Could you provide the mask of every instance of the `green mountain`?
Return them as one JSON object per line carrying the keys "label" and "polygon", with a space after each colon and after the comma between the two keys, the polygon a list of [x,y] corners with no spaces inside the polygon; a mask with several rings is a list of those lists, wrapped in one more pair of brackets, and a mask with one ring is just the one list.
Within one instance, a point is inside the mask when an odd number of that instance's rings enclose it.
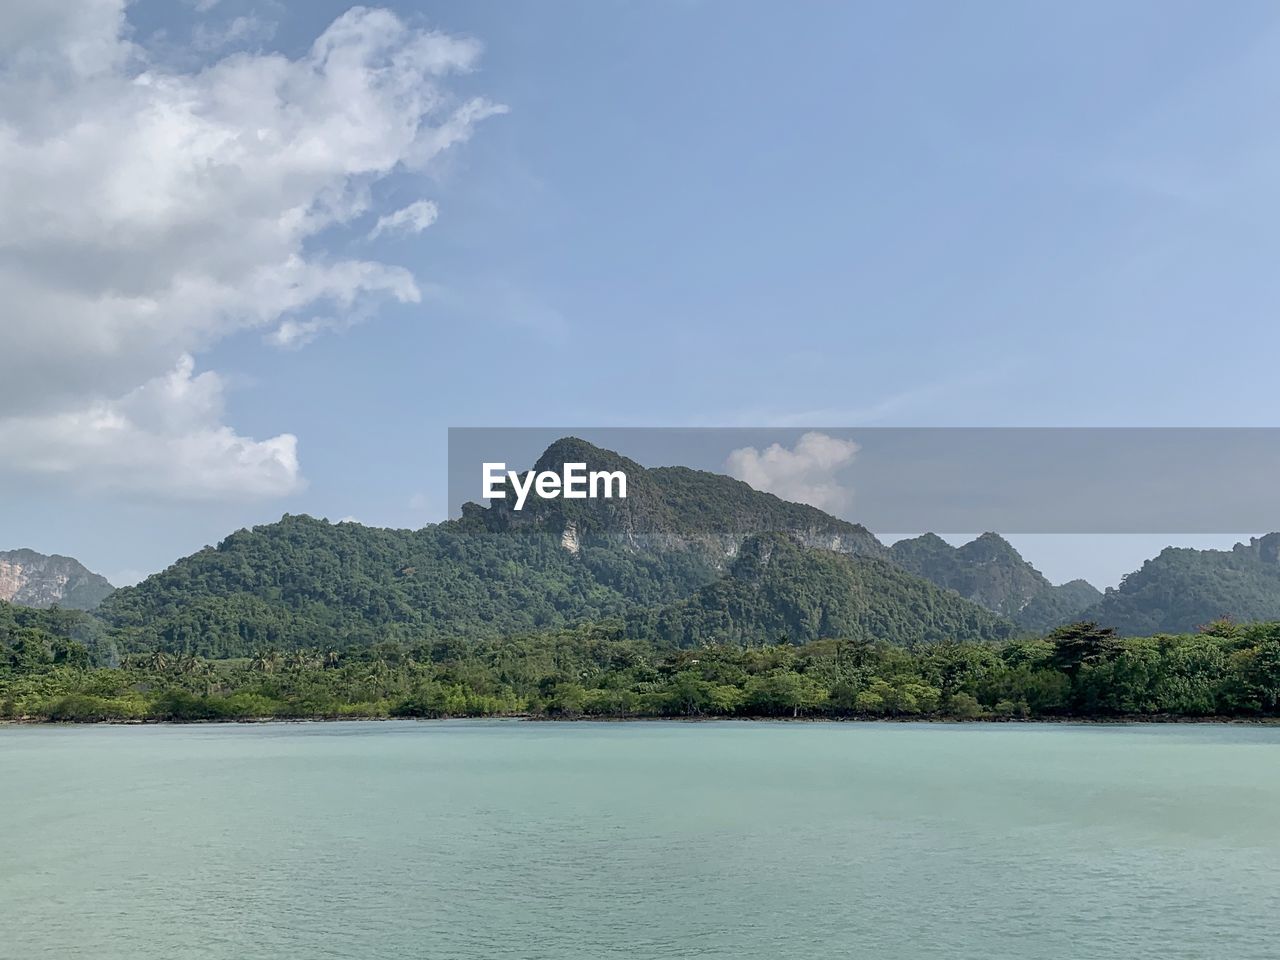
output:
{"label": "green mountain", "polygon": [[1142,636],[1191,631],[1224,616],[1243,622],[1280,619],[1280,533],[1273,533],[1236,545],[1229,551],[1169,547],[1124,579],[1118,588],[1109,589],[1101,600],[1084,612],[1083,617],[1117,629],[1123,635]]}
{"label": "green mountain", "polygon": [[786,532],[803,544],[860,556],[887,557],[887,549],[863,526],[835,518],[812,506],[788,502],[727,476],[680,466],[651,468],[577,438],[564,438],[551,445],[535,463],[533,471],[561,471],[565,463],[585,463],[588,471],[625,471],[628,482],[627,499],[539,500],[531,497],[521,512],[514,509],[515,495],[509,491],[506,501],[494,501],[487,509],[471,503],[464,507],[464,521],[473,528],[492,531],[535,530],[561,537],[568,548],[597,536],[643,550],[690,549],[704,553],[709,563],[723,569],[745,537],[763,532]]}
{"label": "green mountain", "polygon": [[827,638],[885,642],[908,647],[947,640],[992,640],[1009,638],[1015,627],[981,607],[881,559],[849,556],[834,552],[804,547],[783,533],[757,535],[746,540],[725,577],[696,591],[691,597],[660,610],[634,616],[628,628],[633,635],[654,637],[681,647],[710,642],[757,644],[785,640],[804,642]]}
{"label": "green mountain", "polygon": [[43,608],[58,606],[65,608],[89,610],[95,607],[115,589],[104,577],[90,571],[73,558],[55,555],[45,555],[29,549],[10,550],[0,552],[0,600],[24,606]]}
{"label": "green mountain", "polygon": [[295,516],[238,533],[103,601],[99,612],[118,651],[168,649],[214,656],[242,656],[256,650],[368,646],[387,639],[405,642],[508,636],[610,619],[624,621],[632,633],[676,644],[696,644],[715,636],[751,643],[784,635],[797,641],[826,637],[876,637],[899,644],[998,636],[1012,623],[1022,632],[1042,632],[1066,622],[1091,618],[1131,636],[1188,631],[1226,614],[1241,620],[1280,619],[1280,533],[1226,551],[1166,550],[1104,596],[1082,580],[1054,586],[999,536],[988,533],[956,549],[932,534],[884,547],[866,528],[758,491],[728,477],[681,467],[649,468],[571,437],[550,446],[533,469],[558,471],[565,462],[584,462],[592,470],[624,470],[629,496],[616,500],[530,500],[523,511],[514,510],[514,495],[485,507],[468,503],[461,519],[415,531],[378,529]]}
{"label": "green mountain", "polygon": [[[103,624],[88,612],[67,608],[37,608],[14,604],[0,600],[0,670],[5,666],[3,652],[8,651],[9,666],[21,666],[20,661],[29,667],[87,660],[87,650],[101,647]],[[112,658],[106,655],[102,660],[110,662]]]}
{"label": "green mountain", "polygon": [[117,630],[122,650],[168,649],[195,652],[207,656],[238,656],[260,649],[343,648],[386,640],[417,641],[437,638],[525,633],[581,621],[623,616],[639,605],[666,603],[689,592],[716,575],[697,554],[686,551],[645,552],[607,543],[585,542],[576,553],[564,548],[559,537],[536,531],[502,534],[473,530],[460,523],[446,523],[416,531],[383,529],[286,515],[280,522],[233,533],[216,547],[204,549],[134,587],[118,590],[101,606],[101,615]]}
{"label": "green mountain", "polygon": [[[513,635],[615,617],[639,625],[645,611],[670,609],[703,587],[731,590],[754,557],[738,556],[745,542],[764,532],[784,536],[786,556],[797,550],[804,561],[772,568],[772,587],[740,612],[733,634],[747,640],[785,630],[799,640],[840,631],[916,644],[954,631],[957,639],[999,632],[993,618],[888,563],[889,553],[869,531],[808,506],[790,503],[727,477],[681,467],[649,468],[576,439],[567,437],[548,448],[533,469],[559,471],[565,462],[584,462],[590,470],[625,470],[628,497],[618,500],[530,500],[523,510],[514,510],[514,495],[485,507],[468,503],[461,519],[416,531],[379,529],[296,516],[235,534],[108,598],[100,610],[120,651],[164,649],[233,657],[264,649],[345,648],[392,640],[414,643],[432,639]],[[757,601],[763,595],[775,606],[768,610]],[[693,624],[681,635],[702,635]]]}
{"label": "green mountain", "polygon": [[1042,632],[1077,618],[1086,609],[1101,599],[1102,594],[1085,581],[1079,579],[1057,587],[1024,559],[1012,545],[995,533],[987,533],[957,548],[932,533],[897,542],[888,550],[892,561],[909,571],[1007,618],[1026,631]]}

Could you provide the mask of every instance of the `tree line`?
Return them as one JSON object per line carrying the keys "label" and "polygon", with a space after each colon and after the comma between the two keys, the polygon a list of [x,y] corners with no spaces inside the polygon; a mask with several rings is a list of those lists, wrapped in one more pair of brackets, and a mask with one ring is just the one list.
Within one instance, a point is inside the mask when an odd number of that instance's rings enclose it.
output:
{"label": "tree line", "polygon": [[256,650],[249,656],[221,659],[159,651],[129,655],[115,665],[96,664],[89,644],[75,637],[75,624],[55,610],[19,623],[0,620],[0,718],[56,721],[528,716],[554,718],[711,717],[1014,719],[1192,718],[1207,717],[1264,718],[1280,716],[1280,623],[1238,624],[1222,619],[1194,633],[1129,639],[1091,623],[1072,624],[1040,638],[999,643],[943,642],[911,649],[879,641],[826,639],[799,645],[786,640],[748,645],[710,642],[682,650],[628,637],[621,624],[606,623],[492,640],[439,639],[413,644],[388,639],[357,649]]}

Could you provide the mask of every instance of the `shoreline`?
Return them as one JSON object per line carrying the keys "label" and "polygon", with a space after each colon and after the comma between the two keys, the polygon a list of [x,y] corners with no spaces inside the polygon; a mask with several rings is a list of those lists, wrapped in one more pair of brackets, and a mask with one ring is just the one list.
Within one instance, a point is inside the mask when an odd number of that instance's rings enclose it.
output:
{"label": "shoreline", "polygon": [[900,716],[795,717],[773,716],[596,716],[553,717],[525,714],[482,716],[402,717],[317,716],[313,717],[272,717],[184,720],[158,719],[111,719],[78,721],[19,718],[0,719],[0,727],[190,726],[253,726],[273,724],[380,723],[403,722],[428,723],[468,721],[474,722],[583,723],[671,723],[856,724],[885,723],[911,725],[959,726],[981,724],[1051,726],[1060,725],[1117,726],[1157,725],[1236,726],[1280,726],[1280,717],[1186,717],[1166,715],[1107,717],[976,717],[972,718]]}

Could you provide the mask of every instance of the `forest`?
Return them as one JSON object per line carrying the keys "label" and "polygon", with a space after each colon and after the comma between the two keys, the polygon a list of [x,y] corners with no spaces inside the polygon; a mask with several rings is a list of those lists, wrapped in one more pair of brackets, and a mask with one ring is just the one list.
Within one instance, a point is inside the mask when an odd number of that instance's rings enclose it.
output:
{"label": "forest", "polygon": [[74,722],[521,716],[539,718],[750,718],[1006,720],[1280,718],[1280,623],[1237,624],[1223,619],[1195,633],[1128,639],[1090,623],[1068,624],[1041,638],[990,642],[942,642],[911,648],[866,639],[744,644],[709,643],[681,648],[630,638],[620,621],[483,641],[434,639],[414,646],[388,639],[357,649],[260,650],[247,657],[215,659],[160,650],[126,656],[115,666],[96,665],[88,645],[76,636],[85,621],[66,612],[9,610],[0,620],[0,719]]}

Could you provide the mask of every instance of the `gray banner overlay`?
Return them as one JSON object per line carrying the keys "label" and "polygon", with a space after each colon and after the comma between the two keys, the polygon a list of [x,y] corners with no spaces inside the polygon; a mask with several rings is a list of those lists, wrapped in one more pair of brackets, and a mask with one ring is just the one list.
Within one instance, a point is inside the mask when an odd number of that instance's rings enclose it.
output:
{"label": "gray banner overlay", "polygon": [[1257,533],[1280,529],[1280,428],[558,428],[451,428],[448,436],[448,515],[460,516],[463,502],[483,502],[482,463],[503,461],[511,470],[528,470],[557,439],[575,436],[647,467],[682,466],[733,476],[784,499],[806,502],[877,532],[999,533]]}

